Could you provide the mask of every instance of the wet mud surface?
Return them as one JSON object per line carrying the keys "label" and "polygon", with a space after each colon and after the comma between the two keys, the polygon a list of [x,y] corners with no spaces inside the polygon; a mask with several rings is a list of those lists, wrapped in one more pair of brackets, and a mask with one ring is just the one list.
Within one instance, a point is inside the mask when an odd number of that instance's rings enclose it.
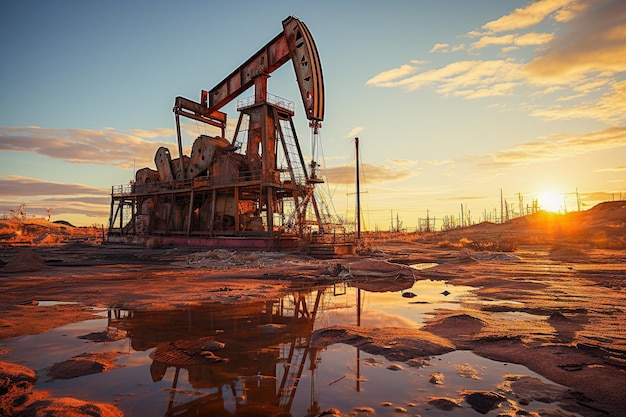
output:
{"label": "wet mud surface", "polygon": [[[299,253],[271,253],[175,248],[147,249],[140,247],[113,245],[93,246],[78,244],[36,248],[20,262],[24,265],[39,265],[39,268],[0,268],[0,362],[8,352],[1,340],[42,333],[62,325],[96,317],[93,308],[132,311],[163,311],[212,304],[239,306],[339,282],[373,291],[402,291],[403,303],[426,303],[419,293],[409,294],[413,281],[430,280],[471,287],[471,293],[454,301],[454,308],[436,308],[429,312],[421,328],[390,326],[388,322],[356,326],[328,326],[314,331],[311,341],[320,348],[344,344],[388,360],[408,364],[448,352],[470,351],[484,358],[522,365],[565,388],[553,392],[532,379],[511,377],[507,386],[521,404],[540,401],[558,402],[565,414],[591,416],[621,416],[626,395],[626,315],[623,301],[626,295],[626,263],[623,250],[598,249],[571,246],[555,249],[553,245],[521,245],[515,252],[474,251],[466,248],[411,241],[371,242],[376,250],[373,254],[330,260],[315,259]],[[92,372],[106,372],[123,353],[69,357],[53,370],[59,378]],[[502,402],[501,391],[492,394],[465,392],[461,398],[430,398],[435,410],[471,405],[476,410],[496,410]],[[204,339],[202,346],[193,348],[208,362],[222,355],[207,348]],[[115,340],[116,334],[85,334],[93,343]],[[25,248],[3,248],[0,257],[6,263]],[[337,415],[377,415],[370,410],[335,410]],[[410,269],[408,265],[437,263],[427,269]],[[280,331],[280,327],[267,327],[268,336]],[[38,395],[36,390],[31,392],[31,405]]]}

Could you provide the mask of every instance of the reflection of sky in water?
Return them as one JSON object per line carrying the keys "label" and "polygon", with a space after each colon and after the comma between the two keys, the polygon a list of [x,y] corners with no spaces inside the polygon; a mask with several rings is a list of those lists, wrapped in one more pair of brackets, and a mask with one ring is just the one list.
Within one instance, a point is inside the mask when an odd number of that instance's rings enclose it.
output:
{"label": "reflection of sky in water", "polygon": [[[418,328],[422,326],[427,318],[426,314],[436,309],[460,309],[460,299],[466,299],[474,288],[467,286],[454,286],[442,281],[418,280],[412,287],[401,291],[377,292],[361,291],[361,325],[368,327],[378,327],[382,325],[389,327],[401,327]],[[337,325],[357,325],[357,289],[348,286],[344,295],[335,295],[331,292],[327,292],[324,301],[324,308],[316,321],[316,329]],[[403,297],[401,293],[414,293],[415,297]],[[448,291],[448,295],[443,294]]]}
{"label": "reflection of sky in water", "polygon": [[[146,312],[133,318],[126,311],[117,322],[103,318],[67,325],[42,334],[4,340],[0,345],[9,349],[9,353],[0,356],[0,360],[21,364],[35,369],[38,375],[37,389],[49,391],[55,397],[66,396],[118,405],[126,416],[165,415],[169,405],[186,406],[192,402],[204,405],[204,415],[234,415],[237,411],[264,404],[276,408],[281,400],[288,405],[292,416],[306,416],[311,406],[316,404],[320,410],[334,407],[348,413],[355,406],[373,407],[380,416],[395,414],[392,408],[380,406],[383,401],[407,408],[409,412],[432,416],[475,416],[477,412],[468,407],[451,412],[438,410],[426,404],[431,395],[459,398],[459,389],[495,390],[505,373],[518,373],[539,377],[522,366],[491,361],[467,352],[454,352],[430,358],[425,368],[414,368],[402,362],[403,371],[392,371],[386,368],[391,362],[380,356],[371,355],[344,344],[331,345],[320,351],[307,349],[311,328],[301,324],[290,329],[288,320],[276,329],[287,329],[279,334],[263,333],[267,326],[261,319],[269,313],[293,316],[297,297],[291,294],[280,302],[219,305],[162,312]],[[448,286],[445,282],[423,280],[402,291],[380,292],[361,291],[361,326],[420,328],[428,313],[438,308],[455,309],[460,300],[471,296],[471,287]],[[155,380],[151,372],[155,347],[176,340],[194,340],[213,335],[217,340],[232,337],[230,345],[237,344],[237,337],[242,339],[241,345],[229,353],[230,362],[222,367],[230,373],[213,378],[211,372],[223,365],[212,365],[200,372],[201,384],[195,383],[188,369],[166,365],[161,379]],[[320,297],[317,316],[312,328],[319,329],[335,325],[357,325],[357,288],[340,286],[326,289]],[[119,367],[110,371],[66,380],[49,380],[46,369],[55,363],[65,361],[83,352],[114,351],[120,352],[116,363]],[[96,343],[77,338],[92,332],[102,332],[125,328],[130,337],[114,342]],[[286,380],[282,387],[295,387],[281,399],[277,397],[283,378],[299,370],[300,380]],[[481,377],[477,380],[462,377],[457,367],[468,365]],[[441,372],[445,377],[444,386],[436,386],[427,381],[433,372]],[[306,304],[311,310],[315,304],[315,292],[306,296]],[[412,298],[402,297],[403,291],[417,294]],[[248,344],[253,344],[257,350],[250,351]],[[524,407],[532,411],[535,404]]]}
{"label": "reflection of sky in water", "polygon": [[[442,355],[430,357],[427,366],[420,368],[412,367],[404,363],[391,362],[382,357],[359,352],[357,361],[357,349],[347,345],[340,344],[330,346],[322,355],[315,381],[319,395],[321,410],[333,407],[348,413],[355,406],[373,407],[379,416],[402,415],[393,411],[396,406],[406,408],[409,415],[418,414],[425,416],[477,416],[477,412],[464,403],[462,408],[451,411],[439,410],[427,403],[432,396],[443,396],[455,399],[460,399],[459,393],[464,390],[493,390],[504,381],[503,376],[507,374],[522,374],[538,378],[549,384],[548,380],[520,365],[498,362],[480,357],[468,351],[457,351]],[[298,396],[310,393],[312,377],[307,373],[301,380],[298,391]],[[431,375],[436,372],[443,374],[444,381],[443,385],[433,385],[429,380]],[[302,408],[292,410],[294,416],[306,416],[305,397],[297,402]],[[463,367],[474,369],[479,379],[468,378],[462,371]],[[525,410],[535,410],[539,408],[556,408],[544,403],[530,404]],[[398,363],[404,369],[397,371],[388,369],[389,364]],[[392,403],[392,407],[382,406],[386,401]]]}

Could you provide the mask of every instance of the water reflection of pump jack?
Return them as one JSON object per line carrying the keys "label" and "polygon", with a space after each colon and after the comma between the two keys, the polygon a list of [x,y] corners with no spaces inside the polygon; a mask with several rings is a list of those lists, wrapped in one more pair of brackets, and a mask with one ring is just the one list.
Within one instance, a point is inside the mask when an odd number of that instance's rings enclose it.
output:
{"label": "water reflection of pump jack", "polygon": [[[109,326],[126,331],[132,348],[137,351],[152,351],[150,372],[154,382],[172,380],[166,416],[219,416],[223,415],[290,416],[297,410],[297,415],[315,416],[320,412],[317,373],[322,351],[326,348],[311,344],[312,334],[330,324],[361,325],[365,295],[380,292],[397,292],[411,287],[412,280],[369,279],[348,284],[355,289],[348,293],[346,284],[337,284],[332,287],[305,292],[297,292],[277,300],[246,302],[234,304],[215,304],[178,310],[160,311],[127,311],[113,310],[109,312]],[[356,316],[346,314],[340,322],[326,323],[325,311],[356,307]],[[360,349],[356,347],[355,391],[361,392]],[[301,393],[294,402],[301,377],[307,377],[311,389],[310,396]],[[203,395],[192,399],[180,390],[188,390],[188,385],[181,384],[186,371],[190,386]],[[343,297],[356,298],[356,303],[340,301]],[[225,344],[215,350],[217,343]],[[308,407],[305,415],[302,407]]]}
{"label": "water reflection of pump jack", "polygon": [[[289,416],[299,381],[308,359],[312,390],[308,415],[319,414],[318,398],[315,381],[315,374],[320,352],[309,345],[324,289],[307,293],[296,293],[291,296],[265,302],[240,303],[235,306],[215,305],[184,310],[162,311],[135,311],[131,314],[109,316],[110,324],[128,331],[132,347],[136,350],[156,349],[150,354],[153,361],[149,371],[154,382],[162,381],[171,366],[175,369],[166,416],[230,415]],[[181,370],[187,370],[189,382],[196,389],[208,390],[208,394],[181,404],[175,404]],[[218,342],[224,344],[222,349],[211,351]]]}

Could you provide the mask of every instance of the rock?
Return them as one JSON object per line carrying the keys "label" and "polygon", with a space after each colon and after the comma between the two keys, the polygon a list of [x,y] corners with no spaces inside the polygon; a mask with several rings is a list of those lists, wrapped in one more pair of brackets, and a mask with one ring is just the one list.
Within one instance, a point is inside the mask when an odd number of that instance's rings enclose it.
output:
{"label": "rock", "polygon": [[23,406],[26,402],[31,391],[35,384],[37,378],[34,370],[23,366],[6,362],[0,362],[0,416],[6,416],[14,415],[18,407]]}
{"label": "rock", "polygon": [[413,298],[417,296],[418,295],[412,292],[403,292],[402,295],[402,297],[407,298]]}
{"label": "rock", "polygon": [[413,358],[406,362],[409,366],[418,368],[422,368],[431,365],[430,359],[418,358]]}
{"label": "rock", "polygon": [[558,312],[553,312],[548,319],[549,322],[568,322],[571,320],[569,319],[561,313],[557,311]]}
{"label": "rock", "polygon": [[438,372],[434,372],[436,373],[431,374],[429,380],[430,383],[437,385],[443,385],[444,381],[444,375]]}
{"label": "rock", "polygon": [[349,416],[360,417],[376,417],[377,415],[376,411],[373,408],[369,407],[360,406],[358,407],[354,407],[352,411],[349,415]]}
{"label": "rock", "polygon": [[114,367],[113,364],[120,352],[96,352],[92,353],[85,353],[74,357],[65,361],[53,364],[48,370],[48,374],[51,379],[70,379],[82,376],[109,371]]}
{"label": "rock", "polygon": [[445,397],[433,397],[427,402],[431,405],[439,409],[449,411],[461,407],[460,402],[457,400]]}
{"label": "rock", "polygon": [[400,406],[396,406],[394,409],[395,412],[400,413],[406,413],[409,411],[405,408]]}
{"label": "rock", "polygon": [[455,370],[456,369],[459,376],[463,378],[475,380],[479,380],[480,379],[478,371],[470,365],[468,364],[460,364],[455,366]]}
{"label": "rock", "polygon": [[335,417],[339,417],[343,416],[343,415],[340,410],[334,408],[330,408],[330,409],[325,410],[318,414],[318,417],[328,416],[330,417],[334,416]]}
{"label": "rock", "polygon": [[447,296],[451,294],[452,293],[447,290],[443,290],[445,291],[441,292],[442,295]]}
{"label": "rock", "polygon": [[226,344],[218,341],[212,340],[206,343],[203,347],[204,350],[211,351],[216,351],[224,348]]}
{"label": "rock", "polygon": [[61,417],[123,417],[123,413],[115,406],[108,404],[84,401],[72,398],[49,398],[45,391],[32,391],[37,378],[35,373],[32,369],[19,365],[4,362],[0,362],[0,417],[17,415],[25,417],[30,416]]}
{"label": "rock", "polygon": [[110,404],[91,402],[87,402],[72,398],[65,397],[63,398],[55,398],[36,401],[25,408],[25,410],[19,415],[30,416],[61,417],[123,417],[123,413],[116,407]]}
{"label": "rock", "polygon": [[567,398],[568,389],[560,386],[545,383],[537,378],[525,376],[511,382],[511,391],[519,398],[521,403],[522,400],[533,401],[538,401],[546,403],[550,403]]}
{"label": "rock", "polygon": [[94,332],[84,335],[78,337],[78,339],[82,339],[97,343],[102,342],[110,342],[124,339],[128,336],[125,331],[115,330],[107,330],[102,332]]}
{"label": "rock", "polygon": [[397,364],[391,364],[387,366],[387,369],[394,371],[399,371],[404,369],[401,365]]}
{"label": "rock", "polygon": [[485,414],[491,410],[498,408],[500,403],[501,402],[506,400],[506,397],[498,393],[491,391],[466,391],[463,393],[465,396],[465,401],[469,403],[472,407],[475,410],[482,414]]}

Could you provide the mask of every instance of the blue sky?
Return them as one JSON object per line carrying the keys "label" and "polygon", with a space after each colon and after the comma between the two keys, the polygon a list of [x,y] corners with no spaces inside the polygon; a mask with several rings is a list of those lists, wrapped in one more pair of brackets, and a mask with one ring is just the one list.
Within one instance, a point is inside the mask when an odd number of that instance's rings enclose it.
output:
{"label": "blue sky", "polygon": [[[64,219],[79,225],[108,223],[110,186],[129,183],[135,169],[153,165],[154,152],[163,144],[177,153],[172,108],[176,95],[198,100],[202,89],[210,89],[282,30],[281,20],[292,14],[307,23],[320,53],[325,78],[326,110],[321,136],[327,183],[339,216],[353,218],[354,136],[360,137],[366,227],[388,229],[392,210],[409,229],[426,217],[460,216],[461,203],[476,222],[500,207],[500,190],[516,212],[521,193],[525,205],[537,198],[544,208],[576,210],[576,189],[585,207],[626,194],[626,3],[620,0],[458,1],[241,1],[237,2],[185,1],[84,2],[86,1],[10,1],[0,3],[0,216],[26,202],[27,215],[44,216],[50,207],[53,220]],[[304,117],[292,68],[287,64],[271,75],[268,91],[296,102],[296,127],[305,152],[309,154],[310,132]],[[191,122],[185,125],[185,145],[189,147],[202,128]],[[224,109],[233,123],[238,116],[233,104]]]}

